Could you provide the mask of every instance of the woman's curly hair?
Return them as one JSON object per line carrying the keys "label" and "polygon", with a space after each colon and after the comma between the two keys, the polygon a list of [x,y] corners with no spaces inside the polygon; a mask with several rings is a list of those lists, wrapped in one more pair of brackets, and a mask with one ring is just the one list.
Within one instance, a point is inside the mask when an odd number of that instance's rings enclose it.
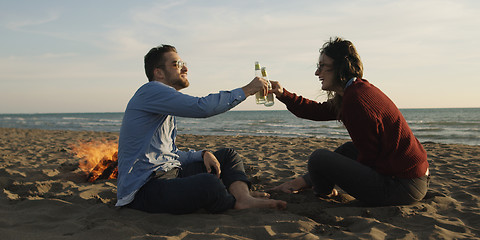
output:
{"label": "woman's curly hair", "polygon": [[[354,77],[361,78],[363,77],[363,65],[359,55],[357,52],[355,47],[352,42],[343,39],[339,37],[330,38],[330,40],[324,44],[320,50],[320,54],[324,54],[334,60],[333,64],[333,68],[335,73],[335,80],[334,84],[340,86],[344,88],[349,80]],[[328,91],[328,100],[333,102],[333,106],[335,111],[340,115],[342,104],[342,96],[332,91]]]}

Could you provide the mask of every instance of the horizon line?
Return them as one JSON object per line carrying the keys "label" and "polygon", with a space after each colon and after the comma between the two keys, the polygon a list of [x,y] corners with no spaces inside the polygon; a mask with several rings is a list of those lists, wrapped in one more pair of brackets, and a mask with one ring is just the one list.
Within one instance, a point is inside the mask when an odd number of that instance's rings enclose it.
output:
{"label": "horizon line", "polygon": [[[99,113],[122,113],[125,111],[99,111],[97,112],[42,112],[28,113],[24,112],[8,113],[0,113],[0,115],[5,115],[24,114],[24,115],[31,114],[78,114]],[[438,109],[480,109],[480,107],[433,107],[429,108],[421,107],[416,107],[412,108],[399,108],[399,110],[419,110]],[[290,111],[288,110],[258,110],[259,109],[251,110],[236,110],[233,109],[226,112],[251,112],[258,111],[256,112],[276,111]]]}

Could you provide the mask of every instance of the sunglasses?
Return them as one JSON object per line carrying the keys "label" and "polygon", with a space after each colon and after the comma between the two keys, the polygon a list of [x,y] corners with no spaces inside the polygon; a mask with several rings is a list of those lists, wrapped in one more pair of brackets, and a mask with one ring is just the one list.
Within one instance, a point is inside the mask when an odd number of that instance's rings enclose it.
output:
{"label": "sunglasses", "polygon": [[[172,62],[173,64],[174,67],[175,65],[178,69],[182,69],[182,68],[187,66],[187,63],[181,60],[179,60]],[[163,66],[167,66],[165,65],[158,65],[158,67]]]}

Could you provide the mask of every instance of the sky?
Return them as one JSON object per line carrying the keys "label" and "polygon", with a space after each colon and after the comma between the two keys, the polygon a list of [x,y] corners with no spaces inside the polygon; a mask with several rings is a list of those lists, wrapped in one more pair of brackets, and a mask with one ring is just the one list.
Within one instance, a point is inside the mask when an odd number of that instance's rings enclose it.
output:
{"label": "sky", "polygon": [[[143,57],[153,47],[167,43],[176,47],[180,56],[188,65],[190,86],[181,92],[195,96],[205,96],[211,93],[246,86],[254,77],[254,62],[258,61],[267,68],[270,79],[278,81],[288,90],[316,101],[325,101],[326,93],[320,90],[321,85],[314,73],[321,46],[332,37],[338,36],[353,42],[364,64],[364,78],[379,88],[391,98],[399,108],[439,108],[480,107],[480,82],[476,76],[480,68],[480,1],[476,0],[294,0],[246,0],[238,1],[218,0],[134,1],[110,0],[54,1],[0,0],[0,113],[123,112],[129,100],[140,86],[147,82],[143,67]],[[285,110],[285,106],[278,100],[272,108],[256,104],[253,97],[249,97],[233,110]]]}

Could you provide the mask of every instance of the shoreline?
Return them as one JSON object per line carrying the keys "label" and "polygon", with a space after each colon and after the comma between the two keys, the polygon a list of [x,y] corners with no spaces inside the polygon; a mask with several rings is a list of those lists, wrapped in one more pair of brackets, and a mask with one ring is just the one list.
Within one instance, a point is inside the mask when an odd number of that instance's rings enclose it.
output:
{"label": "shoreline", "polygon": [[[215,134],[188,134],[190,133],[182,134],[181,133],[177,135],[177,137],[188,136],[204,136],[226,138],[231,138],[229,137],[235,138],[242,137],[247,139],[251,137],[255,138],[259,137],[260,138],[264,137],[271,138],[275,138],[284,139],[282,138],[293,139],[297,138],[304,139],[326,139],[328,143],[328,141],[332,141],[345,142],[350,140],[350,138],[320,137],[322,136],[315,137],[297,136],[293,137],[287,136],[258,135],[239,134],[235,135],[231,135],[223,134],[225,135]],[[10,130],[16,129],[28,131],[45,131],[56,132],[54,131],[63,132],[76,132],[80,133],[84,132],[89,133],[102,133],[103,135],[107,134],[112,135],[119,135],[119,131],[107,131],[85,130],[72,130],[52,129],[30,128],[18,128],[4,127],[0,127],[0,130],[7,129],[5,130],[12,129]],[[430,140],[422,141],[419,140],[422,145],[428,144],[449,145],[457,146],[480,147],[480,145],[469,144],[461,143],[446,143],[431,141]]]}
{"label": "shoreline", "polygon": [[[0,211],[3,217],[0,221],[0,235],[8,239],[20,238],[43,239],[96,237],[102,239],[149,238],[168,239],[194,238],[211,239],[264,239],[287,238],[309,239],[370,238],[449,238],[480,239],[480,174],[480,145],[448,144],[428,142],[422,143],[428,155],[432,180],[429,191],[425,199],[413,205],[380,207],[364,206],[345,193],[336,199],[316,199],[310,190],[295,194],[272,193],[272,197],[288,201],[287,211],[280,211],[264,209],[230,210],[220,214],[209,214],[201,212],[185,215],[149,214],[133,210],[114,207],[116,199],[116,180],[102,180],[92,183],[86,181],[85,176],[78,168],[79,159],[72,154],[71,146],[79,141],[107,140],[114,141],[118,139],[118,132],[75,131],[7,128],[0,128]],[[205,149],[214,150],[225,147],[230,147],[236,150],[244,160],[247,176],[251,179],[254,190],[265,190],[286,180],[302,175],[305,171],[307,158],[315,149],[322,148],[333,150],[348,139],[299,137],[239,136],[197,135],[183,134],[177,136],[177,145],[182,150],[194,149],[198,150]]]}

